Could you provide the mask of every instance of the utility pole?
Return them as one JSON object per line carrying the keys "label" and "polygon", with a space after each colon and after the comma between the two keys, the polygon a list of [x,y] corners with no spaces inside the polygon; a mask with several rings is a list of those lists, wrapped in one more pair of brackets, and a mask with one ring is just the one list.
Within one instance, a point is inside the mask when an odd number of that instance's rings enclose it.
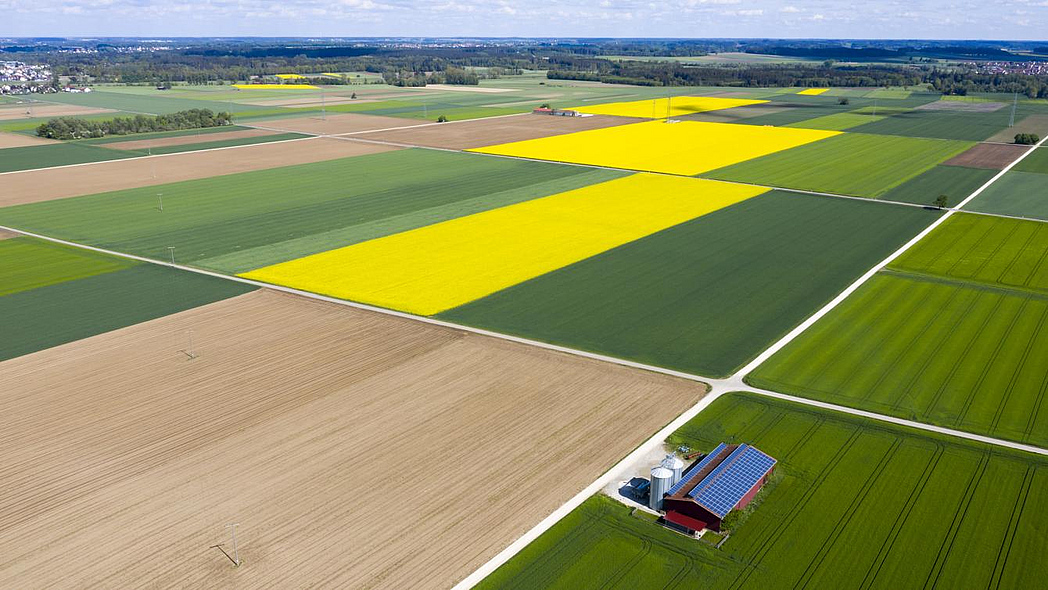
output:
{"label": "utility pole", "polygon": [[158,210],[159,212],[163,212],[163,210],[162,193],[157,193],[158,203]]}
{"label": "utility pole", "polygon": [[173,246],[169,246],[166,248],[168,248],[170,255],[171,264],[175,266],[175,262],[174,253],[175,247]]}
{"label": "utility pole", "polygon": [[232,543],[234,554],[234,562],[237,567],[241,564],[239,558],[236,537],[236,529],[239,525],[239,523],[226,524],[226,528],[231,528],[232,539]]}
{"label": "utility pole", "polygon": [[322,108],[322,120],[326,120],[326,104],[325,93],[323,88],[321,88]]}

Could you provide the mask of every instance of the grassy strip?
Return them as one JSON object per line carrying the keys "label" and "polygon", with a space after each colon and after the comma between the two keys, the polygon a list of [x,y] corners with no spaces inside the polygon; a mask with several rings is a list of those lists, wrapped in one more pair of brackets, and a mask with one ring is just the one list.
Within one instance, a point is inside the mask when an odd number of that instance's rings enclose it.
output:
{"label": "grassy strip", "polygon": [[[145,256],[166,259],[168,246],[175,246],[181,262],[206,266],[211,258],[221,258],[222,270],[245,270],[283,261],[282,256],[295,257],[466,213],[620,176],[612,172],[595,172],[585,168],[427,150],[405,150],[210,178],[0,209],[0,219],[8,225]],[[164,212],[156,210],[156,193],[163,192]]]}
{"label": "grassy strip", "polygon": [[973,146],[970,142],[937,140],[917,138],[846,133],[837,136],[712,171],[701,175],[710,178],[867,197],[876,197]]}
{"label": "grassy strip", "polygon": [[750,442],[778,459],[778,482],[744,523],[740,524],[720,550],[628,515],[631,509],[600,495],[590,499],[482,582],[478,589],[550,587],[728,588],[811,587],[818,588],[917,587],[934,578],[951,587],[983,586],[1024,587],[1048,575],[1048,567],[1035,548],[1044,546],[1040,532],[1048,523],[1045,511],[1048,467],[1042,459],[951,438],[931,435],[871,421],[746,394],[728,394],[672,435],[669,442],[705,450],[725,440]]}
{"label": "grassy strip", "polygon": [[[0,361],[16,357],[174,313],[251,291],[253,287],[225,280],[152,265],[141,264],[133,267],[61,283],[0,297],[0,317],[4,318],[4,338],[0,339]],[[172,342],[172,352],[176,354],[180,344]]]}
{"label": "grassy strip", "polygon": [[8,172],[112,160],[134,157],[140,155],[134,152],[126,152],[76,143],[55,143],[55,144],[8,148],[0,150],[0,172]]}
{"label": "grassy strip", "polygon": [[0,240],[0,297],[19,292],[126,268],[135,264],[126,260],[89,251],[60,245],[54,243],[27,237]]}
{"label": "grassy strip", "polygon": [[737,204],[440,314],[440,318],[709,376],[724,376],[733,372],[839,292],[856,277],[929,224],[939,213],[920,209],[811,196],[772,192]]}
{"label": "grassy strip", "polygon": [[247,145],[251,145],[309,137],[308,135],[293,133],[283,133],[271,135],[238,138],[216,141],[204,141],[199,143],[154,147],[147,150],[137,149],[129,152],[138,154],[151,154],[155,155],[186,152]]}
{"label": "grassy strip", "polygon": [[161,132],[142,133],[127,135],[112,135],[99,138],[76,140],[77,144],[102,145],[112,143],[153,139],[199,135],[203,136],[214,133],[221,133],[244,130],[249,128],[235,125],[228,125],[224,126],[194,129],[189,129]]}

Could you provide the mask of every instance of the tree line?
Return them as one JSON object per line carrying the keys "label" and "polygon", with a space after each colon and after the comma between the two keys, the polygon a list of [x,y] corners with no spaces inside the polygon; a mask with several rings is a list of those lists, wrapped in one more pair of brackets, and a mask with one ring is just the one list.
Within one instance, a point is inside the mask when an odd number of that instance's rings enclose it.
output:
{"label": "tree line", "polygon": [[169,114],[152,116],[140,115],[129,117],[117,117],[107,120],[88,120],[70,117],[55,118],[38,126],[36,131],[38,136],[52,139],[67,140],[103,137],[109,135],[126,135],[140,133],[216,127],[232,124],[232,115],[227,112],[215,113],[208,109],[192,109]]}

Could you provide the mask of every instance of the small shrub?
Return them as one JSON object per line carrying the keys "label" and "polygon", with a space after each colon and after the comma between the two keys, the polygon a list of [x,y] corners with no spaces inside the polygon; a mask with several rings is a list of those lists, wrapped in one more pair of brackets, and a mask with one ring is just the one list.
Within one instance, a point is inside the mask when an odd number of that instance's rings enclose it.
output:
{"label": "small shrub", "polygon": [[840,97],[838,100],[838,104],[841,105],[849,105],[850,101],[848,97]]}
{"label": "small shrub", "polygon": [[1024,145],[1033,145],[1039,142],[1041,140],[1037,134],[1029,133],[1019,133],[1014,136],[1014,143]]}
{"label": "small shrub", "polygon": [[446,122],[449,120],[448,119],[445,115],[441,115],[437,118],[437,122],[440,123]]}

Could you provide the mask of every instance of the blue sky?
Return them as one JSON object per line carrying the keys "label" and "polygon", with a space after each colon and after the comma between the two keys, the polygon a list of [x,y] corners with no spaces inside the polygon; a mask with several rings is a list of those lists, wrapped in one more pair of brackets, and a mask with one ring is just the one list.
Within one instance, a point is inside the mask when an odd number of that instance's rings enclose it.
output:
{"label": "blue sky", "polygon": [[819,0],[662,0],[219,0],[0,0],[0,36],[501,36],[716,37],[920,38],[935,39],[1048,39],[1048,0],[949,1],[945,0],[874,0],[858,2]]}

